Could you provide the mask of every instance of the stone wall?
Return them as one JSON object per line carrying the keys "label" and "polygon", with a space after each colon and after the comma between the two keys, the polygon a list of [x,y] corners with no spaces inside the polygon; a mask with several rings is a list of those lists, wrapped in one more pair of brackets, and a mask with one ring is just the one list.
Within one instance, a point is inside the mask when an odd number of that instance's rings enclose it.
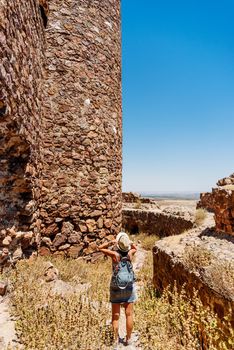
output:
{"label": "stone wall", "polygon": [[1,58],[3,64],[0,69],[1,79],[0,114],[0,245],[8,249],[12,243],[16,247],[23,243],[23,247],[32,247],[44,255],[54,253],[75,257],[93,252],[95,244],[105,237],[111,240],[121,227],[122,120],[121,113],[121,46],[120,23],[120,1],[112,0],[97,1],[51,0],[48,6],[47,0],[30,0],[26,2],[1,0],[1,20],[0,24]]}
{"label": "stone wall", "polygon": [[234,173],[229,176],[224,178],[223,178],[219,180],[218,179],[217,186],[225,186],[234,185]]}
{"label": "stone wall", "polygon": [[[44,52],[45,48],[44,29],[38,2],[34,0],[29,0],[25,2],[6,0],[1,0],[0,40],[1,44],[0,56],[1,60],[0,71],[0,233],[0,246],[4,245],[8,247],[12,239],[14,247],[18,244],[15,240],[15,231],[22,231],[28,236],[34,237],[27,232],[31,230],[31,224],[37,219],[40,193],[39,179],[41,168],[40,161],[41,111]],[[21,238],[25,235],[20,234]],[[10,235],[14,232],[13,237]]]}
{"label": "stone wall", "polygon": [[156,201],[150,198],[142,197],[140,194],[131,192],[123,192],[122,195],[122,199],[123,203],[140,204],[151,204],[157,206],[157,205]]}
{"label": "stone wall", "polygon": [[232,190],[228,190],[220,188],[216,188],[218,189],[213,189],[212,194],[212,195],[214,199],[214,209],[215,217],[214,215],[216,226],[216,230],[219,231],[224,232],[233,236],[234,236],[234,191]]}
{"label": "stone wall", "polygon": [[200,200],[197,204],[197,208],[203,208],[211,212],[215,211],[214,210],[214,198],[212,194],[213,193],[205,192],[200,194]]}
{"label": "stone wall", "polygon": [[193,227],[193,223],[192,219],[187,219],[180,216],[168,214],[163,212],[159,210],[142,210],[138,209],[124,208],[122,213],[123,217],[123,223],[122,225],[124,230],[130,233],[135,234],[142,232],[148,234],[154,234],[160,237],[164,237],[178,234]]}
{"label": "stone wall", "polygon": [[221,320],[231,312],[231,322],[234,327],[234,295],[233,264],[234,258],[233,241],[232,237],[217,234],[211,229],[204,229],[197,228],[188,235],[184,234],[168,238],[158,241],[153,249],[153,255],[154,275],[153,279],[154,285],[160,292],[168,286],[173,286],[176,281],[178,289],[184,286],[188,295],[192,296],[195,289],[204,305],[212,308],[218,315]]}
{"label": "stone wall", "polygon": [[200,196],[200,200],[197,206],[199,208],[204,208],[215,213],[215,217],[216,229],[218,231],[227,233],[234,236],[234,174],[231,174],[230,176],[222,179],[217,182],[217,188],[212,189],[212,193],[202,193]]}
{"label": "stone wall", "polygon": [[94,241],[98,241],[107,236],[112,237],[119,232],[121,225],[121,192],[122,152],[121,87],[121,47],[120,24],[120,1],[113,0],[95,1],[84,0],[80,1],[72,0],[63,1],[53,0],[50,4],[49,19],[46,34],[47,41],[46,64],[48,78],[45,89],[47,94],[45,115],[43,121],[43,150],[44,160],[42,172],[42,187],[40,213],[42,239],[40,253],[45,254],[59,250],[61,254],[76,256],[83,252],[87,254],[93,252]]}
{"label": "stone wall", "polygon": [[123,192],[122,195],[122,199],[124,203],[139,203],[137,202],[141,201],[141,197],[138,193],[128,192]]}

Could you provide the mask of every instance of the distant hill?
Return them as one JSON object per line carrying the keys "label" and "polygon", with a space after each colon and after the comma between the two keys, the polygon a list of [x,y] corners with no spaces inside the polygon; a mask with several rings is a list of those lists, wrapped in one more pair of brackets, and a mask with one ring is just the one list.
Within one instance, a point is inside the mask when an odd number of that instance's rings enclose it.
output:
{"label": "distant hill", "polygon": [[141,196],[150,198],[161,199],[172,199],[189,200],[198,200],[200,197],[200,193],[198,192],[160,192],[146,193],[142,192],[141,195]]}

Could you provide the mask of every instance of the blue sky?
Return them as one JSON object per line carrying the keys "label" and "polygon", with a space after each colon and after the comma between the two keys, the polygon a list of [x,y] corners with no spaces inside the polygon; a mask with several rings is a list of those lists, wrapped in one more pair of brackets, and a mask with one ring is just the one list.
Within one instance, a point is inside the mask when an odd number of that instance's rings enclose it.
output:
{"label": "blue sky", "polygon": [[234,19],[234,1],[228,0],[175,0],[122,0],[122,41],[123,109],[123,190],[132,191],[209,191],[219,178],[229,175],[234,171],[233,153],[234,149]]}

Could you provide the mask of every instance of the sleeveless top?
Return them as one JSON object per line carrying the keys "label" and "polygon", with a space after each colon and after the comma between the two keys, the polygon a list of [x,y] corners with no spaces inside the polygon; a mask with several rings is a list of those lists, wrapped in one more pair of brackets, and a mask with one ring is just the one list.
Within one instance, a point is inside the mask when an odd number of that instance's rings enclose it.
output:
{"label": "sleeveless top", "polygon": [[[124,252],[120,251],[118,248],[114,249],[114,251],[115,251],[120,255],[120,259],[123,257],[128,257],[128,252]],[[115,271],[116,267],[119,263],[120,262],[114,262],[112,259],[112,269],[113,273]],[[129,260],[130,262],[130,259]]]}

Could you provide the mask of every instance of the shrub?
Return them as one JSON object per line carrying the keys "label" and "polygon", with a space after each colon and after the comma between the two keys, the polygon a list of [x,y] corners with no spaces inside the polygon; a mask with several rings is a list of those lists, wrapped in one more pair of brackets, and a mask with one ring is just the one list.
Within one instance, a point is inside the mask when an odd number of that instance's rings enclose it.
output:
{"label": "shrub", "polygon": [[208,266],[211,265],[212,260],[214,259],[213,255],[210,251],[203,247],[194,245],[195,246],[190,246],[186,247],[182,258],[186,266],[191,270],[195,271]]}
{"label": "shrub", "polygon": [[110,317],[110,313],[108,301],[108,290],[110,271],[110,264],[107,262],[102,262],[95,265],[88,264],[81,261],[58,260],[54,260],[55,266],[60,268],[61,277],[75,285],[77,278],[83,282],[91,282],[91,289],[83,295],[79,293],[64,297],[57,295],[51,295],[47,284],[41,278],[43,275],[43,258],[38,258],[32,265],[27,262],[21,262],[13,273],[11,277],[14,287],[14,291],[12,300],[13,312],[17,318],[16,329],[21,341],[24,345],[25,349],[49,350],[62,349],[104,349],[106,345],[110,343],[111,339],[111,334],[107,325]]}
{"label": "shrub", "polygon": [[196,210],[195,215],[195,220],[194,220],[196,224],[200,226],[203,223],[207,216],[207,211],[205,209],[201,208],[200,208]]}
{"label": "shrub", "polygon": [[141,209],[142,205],[141,201],[142,200],[138,199],[137,200],[134,204],[134,209]]}

